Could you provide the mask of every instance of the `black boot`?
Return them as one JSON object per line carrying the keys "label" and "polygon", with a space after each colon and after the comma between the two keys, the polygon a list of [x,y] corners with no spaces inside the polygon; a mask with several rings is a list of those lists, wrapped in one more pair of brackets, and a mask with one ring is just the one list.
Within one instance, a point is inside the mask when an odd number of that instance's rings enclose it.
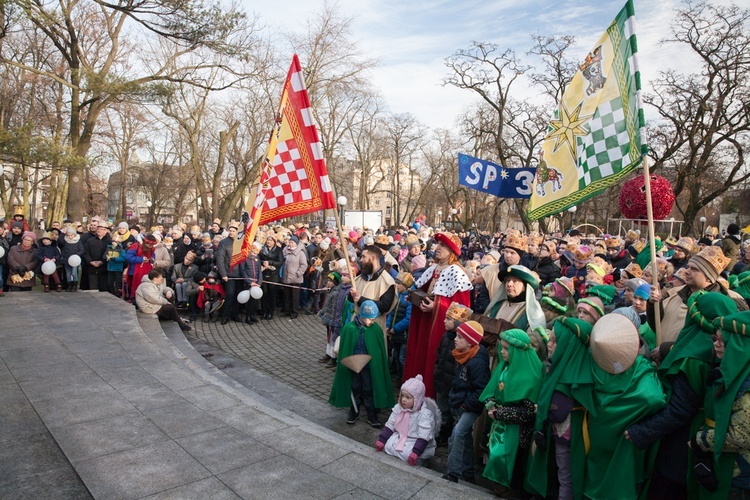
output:
{"label": "black boot", "polygon": [[378,420],[377,415],[374,408],[367,408],[366,407],[368,424],[375,428],[380,428],[383,424]]}
{"label": "black boot", "polygon": [[258,320],[253,316],[252,315],[248,315],[245,320],[244,322],[248,324],[252,324],[257,323]]}

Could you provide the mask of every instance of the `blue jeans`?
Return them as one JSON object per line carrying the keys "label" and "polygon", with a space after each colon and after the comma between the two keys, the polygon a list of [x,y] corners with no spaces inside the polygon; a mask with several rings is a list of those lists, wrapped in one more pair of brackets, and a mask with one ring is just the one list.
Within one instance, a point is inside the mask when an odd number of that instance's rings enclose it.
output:
{"label": "blue jeans", "polygon": [[452,409],[451,412],[456,422],[448,442],[448,452],[447,469],[448,473],[459,478],[474,478],[474,462],[473,439],[472,432],[474,424],[479,415],[475,413],[464,411],[460,409]]}

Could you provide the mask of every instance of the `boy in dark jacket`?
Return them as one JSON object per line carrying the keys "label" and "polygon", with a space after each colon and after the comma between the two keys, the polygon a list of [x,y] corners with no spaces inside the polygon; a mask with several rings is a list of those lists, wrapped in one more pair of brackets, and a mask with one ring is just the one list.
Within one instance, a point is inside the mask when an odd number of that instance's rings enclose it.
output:
{"label": "boy in dark jacket", "polygon": [[449,396],[453,383],[455,373],[456,361],[452,353],[455,347],[456,329],[463,323],[471,319],[472,310],[456,302],[452,302],[446,312],[444,323],[445,332],[439,344],[433,377],[433,383],[436,394],[436,402],[441,413],[442,422],[439,435],[435,437],[439,447],[447,444],[453,429],[454,422],[449,401]]}
{"label": "boy in dark jacket", "polygon": [[42,273],[42,266],[45,262],[50,261],[54,262],[56,267],[60,265],[61,253],[58,246],[50,233],[45,233],[41,239],[41,243],[35,252],[39,265],[35,272],[42,277],[44,288],[44,292],[50,292],[50,280],[52,280],[52,284],[58,292],[62,291],[60,279],[56,271],[50,274],[46,274]]}
{"label": "boy in dark jacket", "polygon": [[402,379],[405,360],[409,325],[410,321],[412,304],[408,295],[408,289],[412,286],[414,281],[411,274],[407,272],[400,272],[395,279],[398,298],[398,304],[396,308],[389,313],[386,318],[386,331],[389,341],[389,353],[392,353],[393,362],[400,381]]}
{"label": "boy in dark jacket", "polygon": [[486,349],[480,343],[483,336],[483,328],[477,321],[468,321],[458,326],[456,330],[454,357],[456,361],[456,370],[449,396],[449,403],[456,423],[449,441],[447,472],[443,478],[457,483],[459,477],[470,482],[474,482],[474,457],[472,431],[474,423],[484,408],[479,398],[490,378],[489,359]]}

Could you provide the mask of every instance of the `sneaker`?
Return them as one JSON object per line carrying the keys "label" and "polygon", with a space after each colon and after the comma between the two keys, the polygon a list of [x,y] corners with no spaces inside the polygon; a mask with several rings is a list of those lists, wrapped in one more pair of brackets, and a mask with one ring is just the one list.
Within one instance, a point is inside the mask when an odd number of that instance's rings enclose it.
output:
{"label": "sneaker", "polygon": [[458,479],[455,475],[448,473],[447,473],[442,476],[442,479],[444,479],[454,483],[458,483]]}
{"label": "sneaker", "polygon": [[318,359],[318,363],[319,363],[323,364],[328,362],[331,358],[330,356],[326,354],[322,357]]}
{"label": "sneaker", "polygon": [[328,362],[325,365],[326,368],[334,368],[337,366],[337,362],[336,358],[330,358]]}
{"label": "sneaker", "polygon": [[353,424],[358,420],[359,416],[359,412],[357,412],[352,408],[349,413],[346,422],[348,424]]}
{"label": "sneaker", "polygon": [[189,325],[185,324],[180,324],[180,328],[183,332],[187,331],[191,331],[192,329]]}
{"label": "sneaker", "polygon": [[374,416],[368,416],[367,420],[369,425],[375,428],[379,428],[383,425],[382,424],[377,418],[377,416],[372,415]]}

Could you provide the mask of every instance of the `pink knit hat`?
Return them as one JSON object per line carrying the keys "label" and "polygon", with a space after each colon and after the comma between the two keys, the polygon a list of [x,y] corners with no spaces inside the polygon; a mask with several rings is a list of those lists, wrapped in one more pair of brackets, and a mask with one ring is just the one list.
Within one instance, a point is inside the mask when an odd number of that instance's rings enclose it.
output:
{"label": "pink knit hat", "polygon": [[420,269],[426,266],[426,258],[424,254],[420,254],[418,255],[413,257],[412,260],[413,269]]}
{"label": "pink knit hat", "polygon": [[425,395],[425,387],[422,375],[417,375],[416,377],[409,379],[401,385],[401,390],[409,393],[414,399],[413,411],[419,411],[423,403]]}
{"label": "pink knit hat", "polygon": [[31,238],[35,243],[37,241],[37,237],[35,233],[31,231],[25,231],[22,236],[22,239],[27,237]]}

